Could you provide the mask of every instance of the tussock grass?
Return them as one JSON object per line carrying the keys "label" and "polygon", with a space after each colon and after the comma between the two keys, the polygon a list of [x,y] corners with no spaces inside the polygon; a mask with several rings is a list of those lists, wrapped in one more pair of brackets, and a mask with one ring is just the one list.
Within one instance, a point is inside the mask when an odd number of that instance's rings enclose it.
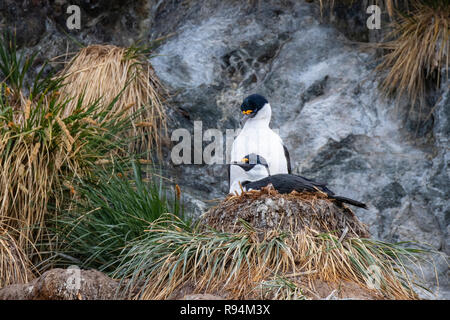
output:
{"label": "tussock grass", "polygon": [[74,186],[77,196],[70,207],[56,219],[53,231],[57,236],[59,243],[56,256],[53,260],[59,264],[76,262],[82,268],[93,268],[106,272],[114,272],[118,258],[128,243],[140,237],[152,222],[167,212],[172,212],[179,217],[183,217],[183,212],[178,195],[172,196],[164,186],[162,178],[157,174],[154,168],[150,168],[150,179],[144,179],[139,161],[132,161],[130,166],[117,164],[100,170],[96,170],[92,178],[79,180]]}
{"label": "tussock grass", "polygon": [[[131,127],[131,119],[123,116],[124,111],[117,112],[113,117],[108,114],[118,100],[117,96],[107,105],[101,105],[99,100],[87,104],[83,95],[74,100],[61,96],[63,77],[54,77],[52,73],[44,74],[44,65],[34,78],[30,78],[30,68],[33,64],[35,55],[27,56],[19,55],[13,38],[6,35],[0,43],[0,223],[8,234],[12,235],[18,247],[32,262],[41,260],[38,244],[45,242],[43,238],[47,237],[47,219],[54,214],[48,207],[59,208],[65,199],[75,195],[72,180],[89,174],[93,168],[127,147],[127,141],[122,134]],[[70,103],[71,109],[67,111]]]}
{"label": "tussock grass", "polygon": [[439,88],[441,80],[441,72],[445,67],[447,79],[449,64],[449,34],[450,12],[450,2],[443,0],[425,1],[413,0],[411,4],[411,10],[406,14],[397,14],[393,24],[393,29],[387,37],[388,41],[379,45],[379,47],[389,50],[376,70],[381,71],[387,70],[387,74],[381,87],[389,95],[394,95],[399,98],[405,95],[409,100],[413,108],[418,101],[420,106],[424,105],[424,100],[428,82],[435,82],[435,87]]}
{"label": "tussock grass", "polygon": [[[65,193],[73,193],[71,179],[85,175],[101,158],[109,156],[111,151],[117,149],[119,139],[116,134],[126,127],[126,121],[119,123],[115,121],[105,122],[97,121],[98,116],[93,112],[98,108],[95,104],[86,109],[82,107],[84,101],[80,100],[77,107],[72,115],[62,119],[61,114],[64,109],[65,103],[58,103],[55,97],[45,97],[33,103],[28,116],[26,107],[19,110],[10,105],[6,100],[0,99],[0,147],[1,157],[0,186],[0,216],[2,221],[20,230],[19,245],[24,248],[28,241],[34,242],[42,235],[45,228],[45,216],[48,212],[47,206],[51,200],[57,208],[60,204]],[[17,114],[22,113],[22,118]]]}
{"label": "tussock grass", "polygon": [[108,105],[120,94],[114,108],[109,109],[104,119],[115,117],[120,113],[122,118],[127,117],[139,111],[139,116],[132,123],[133,128],[129,135],[142,137],[131,145],[131,153],[145,153],[150,160],[150,151],[160,151],[161,136],[166,132],[166,117],[164,108],[162,104],[162,96],[165,92],[152,67],[147,61],[147,52],[143,49],[135,47],[127,48],[118,47],[111,45],[92,45],[82,49],[74,56],[61,73],[65,80],[65,85],[61,90],[65,95],[76,98],[68,103],[65,109],[65,115],[71,114],[75,110],[77,97],[84,96],[84,101],[91,103],[100,99],[102,104]]}
{"label": "tussock grass", "polygon": [[31,271],[32,265],[25,254],[16,242],[15,237],[11,236],[12,231],[10,227],[5,227],[0,224],[0,288],[11,284],[20,283],[26,283],[33,278]]}
{"label": "tussock grass", "polygon": [[[381,88],[387,95],[399,99],[405,96],[411,104],[411,108],[424,106],[426,92],[433,86],[438,89],[442,81],[443,71],[448,79],[449,61],[449,35],[450,13],[450,2],[446,0],[414,0],[410,1],[398,0],[375,0],[370,3],[382,6],[382,11],[386,10],[391,20],[390,31],[386,36],[386,41],[376,44],[378,48],[385,49],[387,53],[383,57],[376,70],[384,77]],[[332,9],[336,3],[352,4],[353,0],[319,0],[321,12],[327,8]]]}
{"label": "tussock grass", "polygon": [[[242,220],[244,228],[236,233],[223,232],[212,229],[207,230],[186,223],[170,215],[166,215],[152,223],[146,236],[131,243],[115,275],[129,279],[126,287],[130,290],[139,290],[138,299],[165,299],[174,294],[179,287],[186,283],[192,283],[195,292],[218,292],[230,299],[309,297],[307,293],[313,291],[313,280],[318,279],[331,282],[350,281],[387,299],[417,299],[413,288],[413,279],[404,263],[411,261],[416,263],[424,251],[372,240],[354,237],[341,239],[331,233],[319,233],[305,227],[303,232],[295,233],[277,230],[257,230]],[[280,283],[279,279],[286,275],[297,275],[302,280]],[[371,289],[370,284],[373,276],[371,272],[376,269],[379,289]],[[269,285],[272,290],[266,290]]]}

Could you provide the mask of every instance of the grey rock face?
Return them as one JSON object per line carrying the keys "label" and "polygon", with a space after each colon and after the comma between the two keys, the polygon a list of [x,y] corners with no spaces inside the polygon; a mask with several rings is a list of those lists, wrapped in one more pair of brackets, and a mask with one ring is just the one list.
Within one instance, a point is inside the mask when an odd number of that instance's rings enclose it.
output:
{"label": "grey rock face", "polygon": [[[290,151],[294,172],[326,182],[334,192],[371,204],[369,211],[357,210],[358,217],[370,226],[371,233],[377,238],[390,241],[414,240],[427,243],[448,254],[449,196],[450,190],[448,160],[449,112],[448,83],[444,85],[431,122],[405,123],[401,105],[397,108],[394,102],[382,97],[374,72],[376,53],[350,44],[346,37],[331,26],[320,23],[317,12],[311,5],[302,2],[279,5],[274,2],[261,4],[258,8],[249,9],[237,3],[228,2],[213,8],[205,7],[194,15],[185,14],[186,20],[177,26],[177,34],[161,46],[157,52],[161,55],[151,60],[159,76],[174,91],[180,92],[172,101],[174,107],[189,113],[189,121],[173,121],[173,130],[180,124],[191,130],[193,120],[203,120],[203,129],[212,128],[227,129],[236,128],[239,120],[239,106],[244,96],[257,92],[266,96],[272,105],[273,111],[271,126],[279,131]],[[177,168],[179,180],[187,193],[194,192],[200,200],[222,197],[227,193],[226,166],[219,166],[183,165]],[[440,283],[439,298],[448,297],[448,265],[437,261]],[[413,135],[418,123],[427,129],[417,136]]]}

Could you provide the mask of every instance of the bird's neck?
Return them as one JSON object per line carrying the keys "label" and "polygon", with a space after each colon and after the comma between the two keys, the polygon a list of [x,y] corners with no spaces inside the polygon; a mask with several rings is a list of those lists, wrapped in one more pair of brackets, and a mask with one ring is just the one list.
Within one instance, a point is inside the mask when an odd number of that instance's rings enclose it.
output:
{"label": "bird's neck", "polygon": [[249,119],[244,125],[243,130],[255,130],[256,128],[261,129],[269,128],[269,125],[270,119]]}

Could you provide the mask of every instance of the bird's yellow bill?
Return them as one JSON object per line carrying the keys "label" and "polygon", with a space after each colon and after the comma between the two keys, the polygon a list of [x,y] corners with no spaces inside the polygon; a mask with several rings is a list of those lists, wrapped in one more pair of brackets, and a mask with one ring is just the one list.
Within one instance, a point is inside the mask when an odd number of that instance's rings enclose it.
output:
{"label": "bird's yellow bill", "polygon": [[250,160],[247,158],[243,158],[241,161],[241,162],[246,163]]}
{"label": "bird's yellow bill", "polygon": [[253,112],[253,110],[245,110],[247,111],[242,111],[243,114],[249,114]]}

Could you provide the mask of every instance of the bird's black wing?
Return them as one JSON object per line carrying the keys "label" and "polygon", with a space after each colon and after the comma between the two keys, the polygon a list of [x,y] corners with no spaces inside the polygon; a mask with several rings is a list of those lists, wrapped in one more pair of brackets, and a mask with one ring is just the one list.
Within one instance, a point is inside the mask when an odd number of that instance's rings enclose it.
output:
{"label": "bird's black wing", "polygon": [[287,147],[284,144],[283,146],[284,150],[284,154],[287,161],[287,166],[288,174],[291,174],[292,173],[290,157]]}
{"label": "bird's black wing", "polygon": [[314,184],[314,181],[307,179],[297,175],[283,174],[277,174],[252,182],[246,184],[246,189],[249,190],[249,189],[258,190],[270,184],[280,193],[284,194],[289,193],[293,191],[301,192],[305,191],[312,192],[316,192],[320,190],[326,193],[328,197],[335,200],[339,203],[345,203],[349,204],[366,209],[367,209],[367,205],[358,201],[346,197],[338,196],[334,195],[334,193],[324,186],[319,186]]}
{"label": "bird's black wing", "polygon": [[345,203],[359,207],[367,210],[368,208],[366,204],[352,199],[346,197],[336,196],[330,196],[330,198],[334,199],[339,202],[341,203]]}
{"label": "bird's black wing", "polygon": [[328,194],[329,195],[334,195],[334,191],[333,193],[326,185],[328,184],[325,182],[323,182],[315,181],[299,175],[295,175],[298,177],[306,181],[315,186],[322,191]]}
{"label": "bird's black wing", "polygon": [[231,180],[230,182],[231,176],[231,165],[229,164],[227,165],[228,169],[228,190],[230,190],[231,184]]}
{"label": "bird's black wing", "polygon": [[247,189],[251,189],[258,190],[270,184],[280,193],[289,193],[295,190],[299,192],[306,191],[315,192],[316,190],[313,185],[307,181],[303,180],[299,176],[287,174],[276,174],[259,180],[257,181],[251,182],[246,185]]}

